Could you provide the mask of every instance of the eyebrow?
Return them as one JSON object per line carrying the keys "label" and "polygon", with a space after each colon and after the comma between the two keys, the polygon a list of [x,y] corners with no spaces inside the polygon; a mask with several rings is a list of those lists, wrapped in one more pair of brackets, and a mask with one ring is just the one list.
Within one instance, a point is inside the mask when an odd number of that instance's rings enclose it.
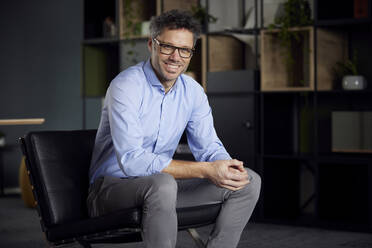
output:
{"label": "eyebrow", "polygon": [[179,48],[183,48],[192,50],[195,48],[193,47],[191,48],[186,46],[186,47],[181,46],[177,46],[170,43],[161,41],[157,39],[155,39],[159,41],[160,42],[159,43],[175,47]]}

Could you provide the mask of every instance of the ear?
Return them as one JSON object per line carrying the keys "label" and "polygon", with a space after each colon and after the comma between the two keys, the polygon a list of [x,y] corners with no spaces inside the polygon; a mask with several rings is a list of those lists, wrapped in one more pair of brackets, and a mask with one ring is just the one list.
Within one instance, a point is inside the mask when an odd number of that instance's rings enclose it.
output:
{"label": "ear", "polygon": [[147,46],[148,44],[148,49],[151,54],[152,51],[152,42],[153,44],[152,38],[149,38],[148,41]]}

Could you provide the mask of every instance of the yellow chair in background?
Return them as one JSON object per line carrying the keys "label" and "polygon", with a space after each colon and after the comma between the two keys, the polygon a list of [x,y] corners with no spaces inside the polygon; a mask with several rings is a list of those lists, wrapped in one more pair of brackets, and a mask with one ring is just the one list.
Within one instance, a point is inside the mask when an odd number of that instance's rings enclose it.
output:
{"label": "yellow chair in background", "polygon": [[19,183],[21,191],[21,195],[23,200],[26,207],[34,208],[36,206],[36,202],[33,195],[32,188],[27,171],[27,170],[25,162],[25,158],[23,155],[22,157],[19,172]]}
{"label": "yellow chair in background", "polygon": [[[32,189],[29,179],[25,163],[25,157],[23,156],[22,158],[20,167],[19,172],[19,183],[21,191],[22,198],[24,202],[27,207],[34,207],[36,206],[36,202],[33,196]],[[46,121],[45,120],[44,118],[25,118],[21,119],[0,119],[0,126],[3,125],[37,125],[42,124]]]}

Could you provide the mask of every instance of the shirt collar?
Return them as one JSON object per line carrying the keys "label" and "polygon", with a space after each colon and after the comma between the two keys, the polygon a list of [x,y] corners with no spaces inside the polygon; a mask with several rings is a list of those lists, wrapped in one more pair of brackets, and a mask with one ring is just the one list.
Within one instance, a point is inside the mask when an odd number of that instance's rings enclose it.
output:
{"label": "shirt collar", "polygon": [[[146,77],[148,81],[152,86],[159,87],[163,90],[164,90],[164,88],[163,86],[156,75],[151,64],[150,59],[149,59],[144,63],[143,68],[144,72]],[[182,81],[181,76],[179,76],[176,81],[172,88],[169,92],[174,91],[177,89],[178,85],[182,83],[178,81]]]}

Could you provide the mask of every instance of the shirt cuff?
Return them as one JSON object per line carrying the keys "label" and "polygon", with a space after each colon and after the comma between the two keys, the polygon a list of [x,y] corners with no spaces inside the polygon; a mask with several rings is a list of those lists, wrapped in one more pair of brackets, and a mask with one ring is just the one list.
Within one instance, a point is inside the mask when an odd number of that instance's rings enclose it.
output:
{"label": "shirt cuff", "polygon": [[212,162],[218,160],[229,160],[233,159],[227,154],[223,153],[219,153],[215,155],[209,159],[209,162]]}
{"label": "shirt cuff", "polygon": [[156,157],[152,167],[152,174],[154,174],[159,173],[171,163],[172,160],[173,159],[166,156],[161,155],[157,155],[157,157]]}

